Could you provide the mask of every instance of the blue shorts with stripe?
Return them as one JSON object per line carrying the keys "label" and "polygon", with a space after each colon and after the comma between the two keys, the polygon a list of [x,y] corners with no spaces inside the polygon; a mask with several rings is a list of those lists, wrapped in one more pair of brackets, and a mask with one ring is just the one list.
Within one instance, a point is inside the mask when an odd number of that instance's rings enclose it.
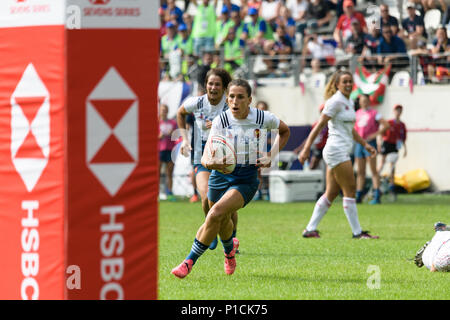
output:
{"label": "blue shorts with stripe", "polygon": [[244,207],[252,200],[258,189],[259,181],[256,175],[253,177],[245,179],[234,179],[230,173],[226,175],[213,170],[208,183],[208,199],[215,203],[219,201],[226,192],[232,189],[236,189],[242,196],[244,200]]}

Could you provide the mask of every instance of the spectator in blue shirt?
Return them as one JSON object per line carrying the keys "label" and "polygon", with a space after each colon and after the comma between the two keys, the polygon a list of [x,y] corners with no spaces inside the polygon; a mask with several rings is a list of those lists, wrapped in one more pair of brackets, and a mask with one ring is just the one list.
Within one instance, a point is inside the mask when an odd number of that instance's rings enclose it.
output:
{"label": "spectator in blue shirt", "polygon": [[407,44],[408,48],[413,49],[417,49],[417,41],[421,40],[426,42],[427,35],[424,24],[424,19],[420,16],[416,15],[416,11],[415,7],[413,3],[409,2],[407,5],[407,9],[408,17],[402,20],[403,35],[402,33],[403,38]]}
{"label": "spectator in blue shirt", "polygon": [[405,44],[403,40],[397,36],[393,34],[391,28],[386,25],[382,30],[382,37],[380,38],[380,42],[377,48],[377,52],[380,56],[378,57],[378,61],[379,65],[383,65],[391,63],[395,66],[401,68],[405,67],[409,64],[409,60],[405,53],[407,53]]}
{"label": "spectator in blue shirt", "polygon": [[175,0],[167,0],[167,8],[165,9],[166,17],[166,21],[176,20],[178,26],[179,25],[183,23],[183,11],[175,5]]}

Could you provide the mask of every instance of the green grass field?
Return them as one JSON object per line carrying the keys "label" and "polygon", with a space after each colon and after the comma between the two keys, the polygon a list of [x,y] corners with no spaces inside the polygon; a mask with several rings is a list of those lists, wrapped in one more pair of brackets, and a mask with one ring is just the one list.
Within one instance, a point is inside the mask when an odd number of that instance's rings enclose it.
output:
{"label": "green grass field", "polygon": [[[186,201],[174,202],[161,201],[159,211],[159,299],[166,300],[186,299],[191,300],[234,300],[239,299],[260,300],[389,299],[450,299],[450,273],[431,273],[425,267],[418,269],[411,260],[419,248],[434,235],[433,224],[438,221],[450,222],[450,195],[419,194],[415,195],[400,195],[397,202],[373,206],[365,204],[358,205],[360,221],[363,229],[380,236],[379,240],[356,240],[351,238],[351,231],[342,208],[342,200],[338,198],[320,224],[321,239],[305,239],[300,236],[311,215],[314,203],[308,202],[281,204],[257,201],[252,202],[245,208],[239,211],[238,237],[240,241],[240,253],[237,257],[237,270],[231,277],[223,272],[223,252],[220,243],[215,251],[209,250],[198,260],[191,273],[184,279],[177,279],[169,271],[181,262],[189,252],[197,230],[204,220],[200,204],[192,204]],[[379,275],[379,288],[369,288],[377,274]]]}

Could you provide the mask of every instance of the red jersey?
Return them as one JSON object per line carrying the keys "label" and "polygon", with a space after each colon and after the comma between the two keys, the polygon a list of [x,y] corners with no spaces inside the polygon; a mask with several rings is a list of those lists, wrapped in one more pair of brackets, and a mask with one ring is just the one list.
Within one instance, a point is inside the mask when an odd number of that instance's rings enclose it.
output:
{"label": "red jersey", "polygon": [[387,142],[392,144],[396,144],[398,140],[400,140],[405,143],[407,135],[407,130],[405,124],[401,121],[397,121],[394,119],[392,119],[388,121],[388,122],[390,126],[386,131],[383,136],[383,140]]}
{"label": "red jersey", "polygon": [[351,29],[351,25],[352,21],[356,19],[360,24],[361,28],[363,28],[367,27],[364,16],[362,13],[358,12],[354,12],[354,14],[352,17],[348,17],[346,14],[342,14],[339,18],[336,27],[338,30],[342,31],[344,39],[348,37],[352,34]]}

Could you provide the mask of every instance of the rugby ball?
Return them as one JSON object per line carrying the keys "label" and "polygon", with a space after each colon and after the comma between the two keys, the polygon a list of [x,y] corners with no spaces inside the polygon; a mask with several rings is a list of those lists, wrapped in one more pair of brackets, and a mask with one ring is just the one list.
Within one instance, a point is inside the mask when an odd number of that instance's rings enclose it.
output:
{"label": "rugby ball", "polygon": [[[228,166],[225,168],[231,173],[236,167],[237,158],[234,146],[232,142],[225,137],[221,135],[215,135],[210,138],[208,149],[209,155],[211,158],[213,150],[215,150],[214,159],[223,159],[225,156],[225,162]],[[216,170],[222,173],[225,173],[220,170]]]}

